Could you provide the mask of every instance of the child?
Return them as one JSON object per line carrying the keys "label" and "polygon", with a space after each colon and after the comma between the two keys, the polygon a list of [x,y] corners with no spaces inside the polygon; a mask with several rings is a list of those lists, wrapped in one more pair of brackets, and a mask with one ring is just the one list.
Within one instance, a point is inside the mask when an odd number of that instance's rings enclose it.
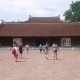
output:
{"label": "child", "polygon": [[42,51],[42,45],[40,43],[39,48],[41,54]]}
{"label": "child", "polygon": [[27,45],[25,47],[27,51],[28,54],[29,47],[27,42]]}

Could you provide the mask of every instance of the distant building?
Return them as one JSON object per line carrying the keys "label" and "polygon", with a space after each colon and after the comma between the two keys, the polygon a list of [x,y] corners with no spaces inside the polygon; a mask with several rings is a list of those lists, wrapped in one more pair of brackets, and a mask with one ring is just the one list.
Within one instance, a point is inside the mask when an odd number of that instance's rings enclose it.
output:
{"label": "distant building", "polygon": [[63,47],[67,47],[80,46],[80,22],[65,22],[59,19],[61,18],[59,16],[53,17],[34,17],[30,16],[29,18],[30,19],[24,22],[5,22],[1,23],[0,28],[0,46],[13,46],[14,41],[15,42],[20,43],[18,42],[23,42],[24,45],[28,44],[27,43],[31,46],[39,46],[39,44],[45,45],[46,41],[51,47],[53,43],[56,42],[57,42],[58,45]]}

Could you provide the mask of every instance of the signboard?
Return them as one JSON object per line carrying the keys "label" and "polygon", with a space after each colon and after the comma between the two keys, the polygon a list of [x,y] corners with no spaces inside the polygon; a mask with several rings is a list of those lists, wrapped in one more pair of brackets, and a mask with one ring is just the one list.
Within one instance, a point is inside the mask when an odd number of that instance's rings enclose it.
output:
{"label": "signboard", "polygon": [[61,46],[71,46],[71,38],[62,38],[61,41]]}
{"label": "signboard", "polygon": [[17,43],[18,44],[20,43],[18,42],[22,42],[22,38],[13,38],[13,45]]}

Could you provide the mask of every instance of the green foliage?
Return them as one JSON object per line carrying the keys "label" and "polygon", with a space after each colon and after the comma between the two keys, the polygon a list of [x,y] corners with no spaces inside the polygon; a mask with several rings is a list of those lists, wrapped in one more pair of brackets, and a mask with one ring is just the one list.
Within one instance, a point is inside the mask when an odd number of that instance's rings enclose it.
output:
{"label": "green foliage", "polygon": [[71,5],[70,4],[70,9],[66,11],[65,12],[64,14],[66,22],[67,21],[76,22],[80,21],[80,1],[76,1],[75,4],[73,1]]}

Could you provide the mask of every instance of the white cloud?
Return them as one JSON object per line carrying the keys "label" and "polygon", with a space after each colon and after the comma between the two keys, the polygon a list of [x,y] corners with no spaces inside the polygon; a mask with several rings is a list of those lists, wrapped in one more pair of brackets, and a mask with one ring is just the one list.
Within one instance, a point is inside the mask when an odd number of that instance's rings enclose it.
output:
{"label": "white cloud", "polygon": [[[0,18],[4,20],[11,21],[9,20],[14,21],[11,19],[14,19],[16,21],[19,19],[25,20],[26,19],[30,16],[28,15],[31,15],[35,17],[35,16],[39,17],[40,16],[47,16],[45,17],[50,16],[51,17],[52,16],[56,16],[60,14],[62,19],[64,17],[62,16],[67,9],[69,9],[71,2],[72,4],[72,0],[0,0]],[[73,1],[77,1],[78,0],[73,0]]]}
{"label": "white cloud", "polygon": [[42,10],[36,10],[34,13],[38,15],[45,15],[47,12],[48,11]]}

